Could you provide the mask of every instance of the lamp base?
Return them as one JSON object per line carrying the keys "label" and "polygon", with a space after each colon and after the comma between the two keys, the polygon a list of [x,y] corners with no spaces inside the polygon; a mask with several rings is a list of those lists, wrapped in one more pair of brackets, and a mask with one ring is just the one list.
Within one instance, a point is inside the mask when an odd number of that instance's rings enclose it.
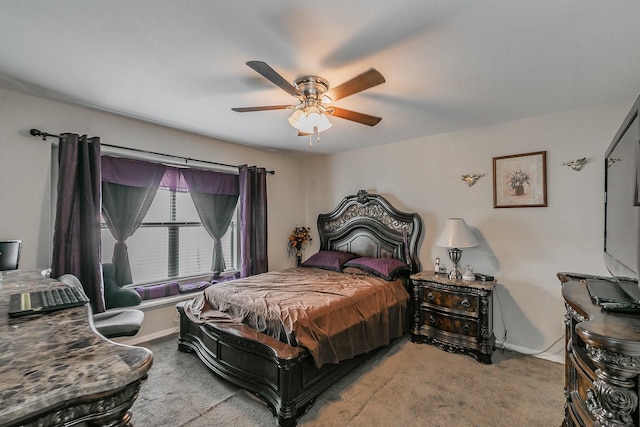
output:
{"label": "lamp base", "polygon": [[448,251],[449,257],[453,264],[453,268],[449,274],[449,280],[462,280],[462,274],[458,268],[458,262],[460,261],[462,254],[462,250],[455,248],[449,248]]}

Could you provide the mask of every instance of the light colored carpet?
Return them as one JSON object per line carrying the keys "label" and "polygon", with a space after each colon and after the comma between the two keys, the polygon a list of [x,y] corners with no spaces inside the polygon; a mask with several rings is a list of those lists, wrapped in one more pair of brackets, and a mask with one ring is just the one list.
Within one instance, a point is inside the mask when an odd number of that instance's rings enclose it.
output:
{"label": "light colored carpet", "polygon": [[[364,364],[322,393],[308,412],[298,421],[300,427],[417,426],[439,427],[484,426],[516,426],[539,427],[561,426],[564,412],[564,365],[511,352],[495,351],[492,365],[483,365],[468,356],[447,353],[429,345],[411,343],[408,335],[376,354]],[[154,352],[154,364],[133,408],[133,424],[137,427],[180,426],[188,427],[237,426],[276,426],[275,419],[266,405],[252,395],[219,378],[209,371],[195,354],[177,352],[177,336],[170,336],[144,345]]]}

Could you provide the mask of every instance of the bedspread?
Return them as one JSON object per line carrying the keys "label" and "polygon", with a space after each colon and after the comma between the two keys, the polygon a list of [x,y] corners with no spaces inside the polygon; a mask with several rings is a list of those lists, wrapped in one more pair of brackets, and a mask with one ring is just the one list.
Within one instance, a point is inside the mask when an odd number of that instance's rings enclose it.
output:
{"label": "bedspread", "polygon": [[393,339],[402,335],[408,326],[407,307],[409,296],[401,279],[391,282],[376,277],[362,276],[311,268],[301,267],[275,271],[211,286],[187,305],[186,313],[193,320],[201,323],[212,322],[240,322],[268,335],[294,346],[299,345],[307,348],[318,367],[326,363],[337,363],[388,344]]}

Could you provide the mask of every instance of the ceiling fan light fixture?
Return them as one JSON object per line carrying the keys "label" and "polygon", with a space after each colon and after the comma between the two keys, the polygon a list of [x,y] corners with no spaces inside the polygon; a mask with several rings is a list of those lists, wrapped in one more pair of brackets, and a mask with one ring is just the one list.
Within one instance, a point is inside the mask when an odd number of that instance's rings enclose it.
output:
{"label": "ceiling fan light fixture", "polygon": [[303,109],[298,109],[290,116],[288,120],[291,126],[302,132],[311,134],[322,132],[328,129],[332,126],[327,117],[318,107],[312,106]]}
{"label": "ceiling fan light fixture", "polygon": [[299,123],[300,121],[304,116],[305,115],[302,109],[296,109],[288,119],[289,124],[294,128],[299,130]]}
{"label": "ceiling fan light fixture", "polygon": [[326,130],[332,126],[325,114],[313,112],[306,115],[298,122],[298,130],[307,133],[317,133],[322,132]]}

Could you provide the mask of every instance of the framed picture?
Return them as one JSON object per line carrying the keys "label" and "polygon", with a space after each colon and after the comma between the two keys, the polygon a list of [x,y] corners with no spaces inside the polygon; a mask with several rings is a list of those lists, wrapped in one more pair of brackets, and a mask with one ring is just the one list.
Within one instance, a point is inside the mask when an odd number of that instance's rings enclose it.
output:
{"label": "framed picture", "polygon": [[494,200],[494,208],[533,207],[547,207],[546,174],[546,151],[541,151],[493,158]]}

